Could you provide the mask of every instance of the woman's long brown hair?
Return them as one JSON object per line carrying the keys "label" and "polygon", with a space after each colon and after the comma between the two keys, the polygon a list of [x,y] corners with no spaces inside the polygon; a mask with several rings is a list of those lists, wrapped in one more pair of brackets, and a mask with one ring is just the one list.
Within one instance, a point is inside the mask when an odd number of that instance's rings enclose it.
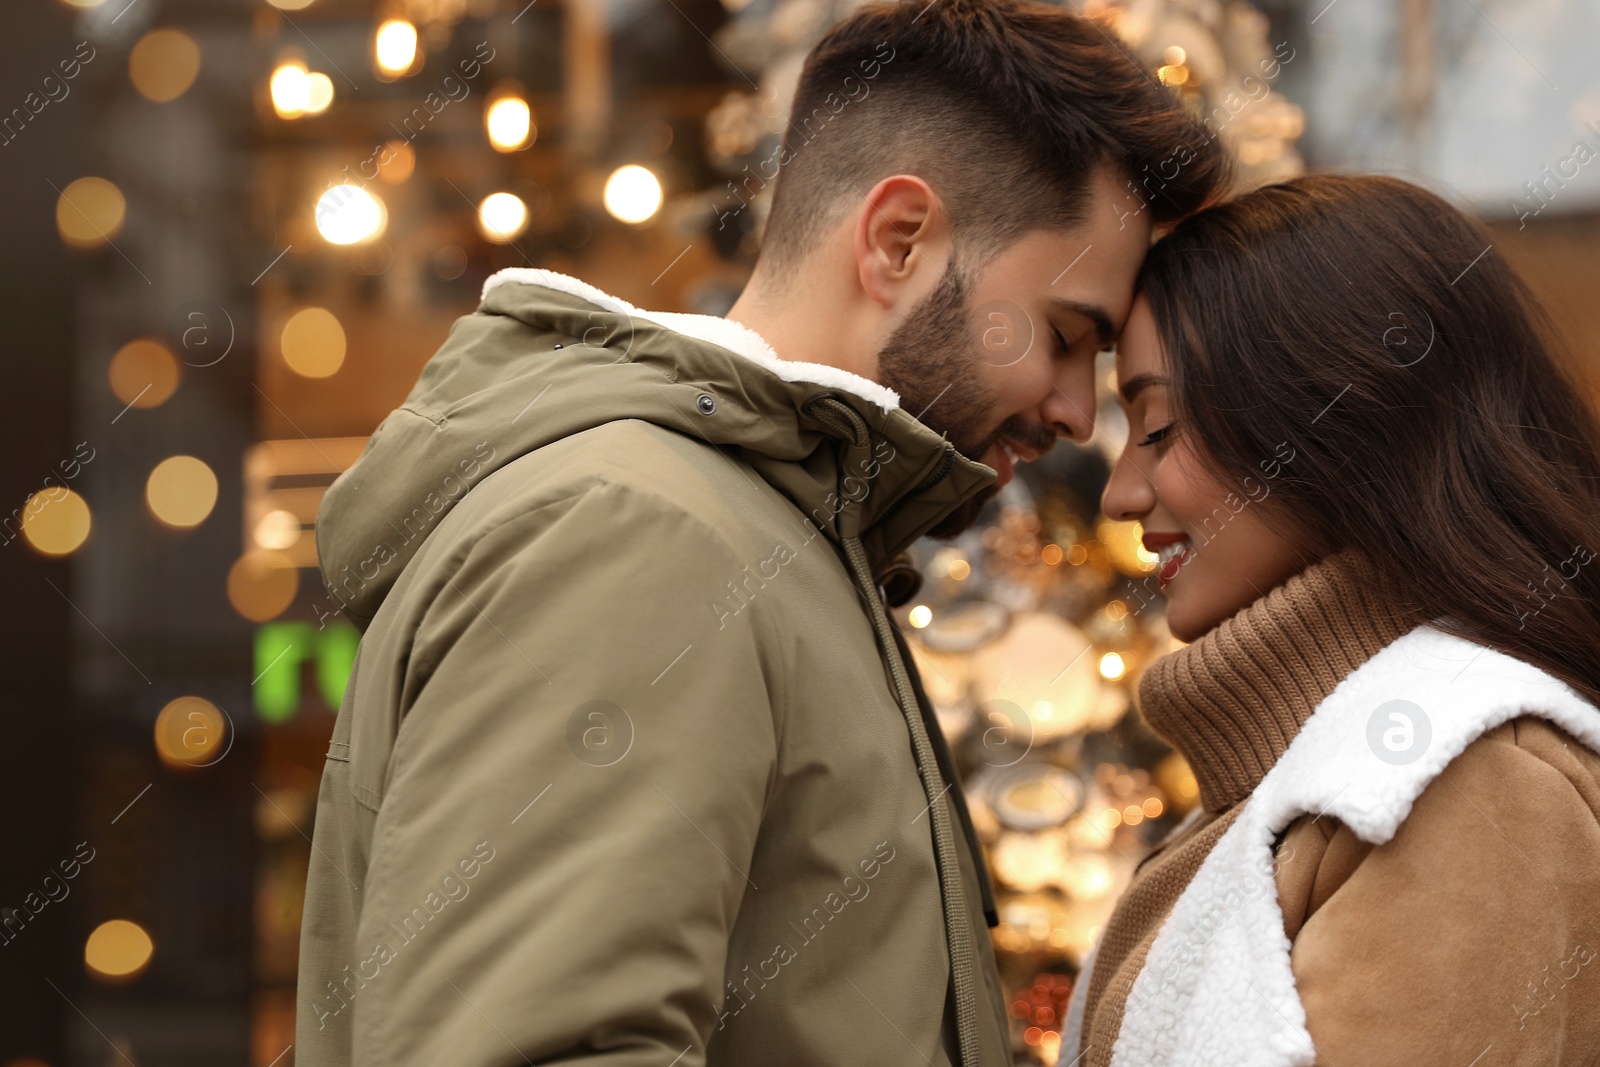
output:
{"label": "woman's long brown hair", "polygon": [[1141,281],[1170,364],[1179,433],[1190,434],[1229,484],[1259,485],[1282,441],[1294,448],[1264,502],[1313,557],[1351,546],[1375,564],[1389,592],[1442,628],[1536,664],[1600,704],[1600,435],[1593,410],[1562,371],[1552,350],[1555,334],[1545,314],[1481,228],[1435,194],[1391,178],[1320,175],[1263,188],[1185,221],[1151,251]]}

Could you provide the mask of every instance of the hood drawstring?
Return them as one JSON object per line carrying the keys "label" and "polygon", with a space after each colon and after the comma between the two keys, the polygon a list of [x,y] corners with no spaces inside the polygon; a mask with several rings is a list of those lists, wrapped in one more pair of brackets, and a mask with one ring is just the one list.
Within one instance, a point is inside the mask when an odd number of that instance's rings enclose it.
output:
{"label": "hood drawstring", "polygon": [[[952,775],[947,786],[906,665],[901,656],[897,636],[879,595],[859,533],[859,504],[839,511],[836,521],[844,556],[856,587],[866,603],[879,644],[894,683],[898,703],[910,733],[916,765],[928,801],[944,913],[947,947],[950,959],[961,1067],[980,1067],[980,1050],[977,1020],[978,1005],[971,930],[949,808],[943,803],[945,794],[958,785]],[[840,437],[846,450],[865,451],[870,448],[870,432],[858,412],[826,393],[806,404],[806,410]],[[842,500],[844,471],[855,469],[849,462],[840,463]],[[947,473],[950,463],[940,464]],[[974,852],[981,865],[981,852]]]}

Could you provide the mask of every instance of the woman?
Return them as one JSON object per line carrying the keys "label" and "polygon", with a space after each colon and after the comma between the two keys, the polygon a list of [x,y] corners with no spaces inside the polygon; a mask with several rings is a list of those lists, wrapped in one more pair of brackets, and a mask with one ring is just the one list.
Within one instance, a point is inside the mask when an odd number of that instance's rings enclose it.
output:
{"label": "woman", "polygon": [[1202,806],[1142,863],[1082,972],[1063,1037],[1062,1065],[1325,1064],[1337,1067],[1597,1064],[1600,1056],[1600,877],[1600,497],[1600,437],[1592,415],[1557,368],[1536,306],[1482,230],[1433,194],[1388,178],[1316,176],[1266,188],[1184,222],[1152,251],[1116,358],[1131,438],[1104,495],[1106,514],[1143,523],[1146,548],[1159,553],[1172,633],[1191,644],[1151,665],[1139,687],[1144,718],[1190,760],[1200,785]]}

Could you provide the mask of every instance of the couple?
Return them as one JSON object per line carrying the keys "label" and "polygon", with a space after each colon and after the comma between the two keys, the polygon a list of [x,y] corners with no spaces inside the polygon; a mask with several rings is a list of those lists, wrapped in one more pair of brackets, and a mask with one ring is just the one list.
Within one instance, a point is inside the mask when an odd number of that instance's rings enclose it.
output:
{"label": "couple", "polygon": [[[758,266],[728,318],[640,311],[577,280],[538,269],[502,271],[324,502],[316,528],[323,575],[364,635],[325,762],[303,922],[296,1061],[306,1065],[585,1063],[656,1065],[1009,1064],[1008,1018],[989,938],[994,898],[950,757],[890,610],[909,597],[908,545],[965,529],[1018,463],[1094,433],[1094,354],[1114,342],[1131,435],[1103,499],[1109,516],[1143,522],[1184,648],[1152,665],[1140,686],[1143,715],[1194,765],[1204,804],[1143,863],[1078,980],[1060,1061],[1089,1064],[1579,1064],[1600,1054],[1600,977],[1583,973],[1600,943],[1600,569],[1590,565],[1600,504],[1596,427],[1546,349],[1533,303],[1480,230],[1436,197],[1393,179],[1306,177],[1216,206],[1226,170],[1217,144],[1089,21],[1023,0],[919,2],[862,7],[818,45],[804,65],[794,114],[808,114],[889,42],[872,94],[783,161]],[[981,333],[997,310],[1032,330],[1026,356],[987,359]]]}

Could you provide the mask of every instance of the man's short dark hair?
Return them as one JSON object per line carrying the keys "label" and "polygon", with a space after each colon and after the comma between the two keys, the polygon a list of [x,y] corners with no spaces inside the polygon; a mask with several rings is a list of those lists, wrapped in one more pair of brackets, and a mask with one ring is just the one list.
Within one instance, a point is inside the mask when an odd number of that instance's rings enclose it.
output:
{"label": "man's short dark hair", "polygon": [[1110,165],[1159,225],[1187,216],[1221,193],[1229,168],[1219,145],[1162,84],[1102,27],[1069,9],[1023,0],[905,0],[867,5],[838,24],[810,53],[801,73],[785,138],[774,164],[777,178],[761,256],[780,271],[803,259],[823,232],[885,176],[904,172],[923,177],[943,200],[968,263],[980,263],[1028,230],[1071,226],[1084,218],[1092,173]]}

